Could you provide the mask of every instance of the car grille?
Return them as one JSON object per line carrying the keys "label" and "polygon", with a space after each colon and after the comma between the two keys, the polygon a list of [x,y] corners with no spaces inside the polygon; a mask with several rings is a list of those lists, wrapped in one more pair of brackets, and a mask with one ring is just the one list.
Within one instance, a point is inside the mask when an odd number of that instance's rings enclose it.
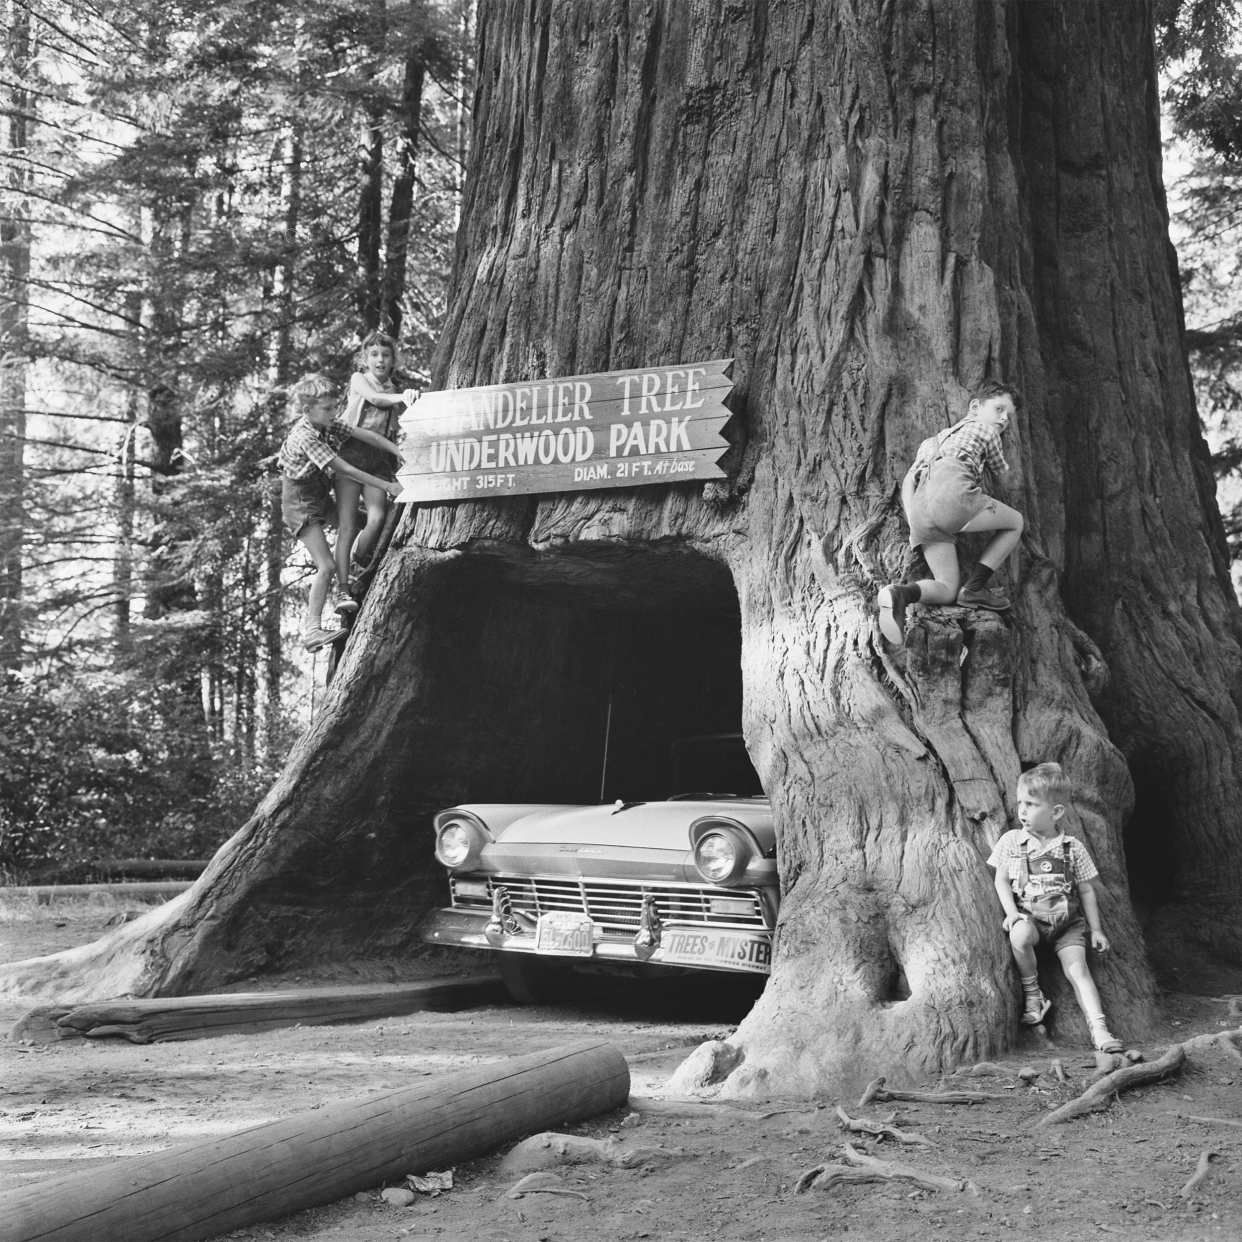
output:
{"label": "car grille", "polygon": [[[643,897],[648,893],[653,894],[661,922],[743,928],[762,928],[766,926],[759,892],[752,890],[724,889],[692,885],[644,884],[498,875],[490,878],[491,887],[502,885],[508,890],[513,908],[535,917],[555,910],[589,915],[606,939],[632,939],[639,927]],[[722,914],[711,911],[711,900],[748,901],[748,912]],[[453,904],[462,906],[483,904],[478,898],[459,898],[454,887]]]}

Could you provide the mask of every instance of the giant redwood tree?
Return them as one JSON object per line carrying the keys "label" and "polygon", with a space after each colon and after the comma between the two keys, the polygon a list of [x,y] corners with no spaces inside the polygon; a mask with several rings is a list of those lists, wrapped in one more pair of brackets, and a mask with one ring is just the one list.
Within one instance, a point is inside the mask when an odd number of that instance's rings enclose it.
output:
{"label": "giant redwood tree", "polygon": [[[1155,1015],[1147,950],[1237,959],[1242,871],[1238,609],[1182,349],[1176,264],[1165,226],[1151,4],[1127,0],[819,0],[626,3],[622,0],[494,0],[479,7],[473,149],[438,388],[733,356],[736,385],[727,481],[429,506],[404,512],[323,711],[275,788],[188,895],[91,947],[7,970],[7,983],[56,995],[187,992],[334,949],[404,945],[440,882],[430,865],[426,809],[461,799],[596,799],[607,702],[644,724],[610,770],[638,797],[669,732],[722,729],[733,710],[776,811],[783,898],[773,978],[733,1040],[744,1055],[726,1092],[806,1091],[872,1070],[924,1072],[1003,1050],[1016,1034],[1017,994],[985,857],[1010,815],[1022,766],[1058,758],[1077,786],[1074,824],[1103,870],[1102,908],[1115,948],[1096,971],[1117,1029],[1140,1038]],[[887,647],[875,626],[875,591],[912,567],[896,491],[918,442],[959,414],[973,385],[1002,375],[1027,394],[1009,439],[1004,499],[1027,514],[1026,536],[1007,574],[1017,605],[1006,617],[954,608],[915,609],[907,648]]]}

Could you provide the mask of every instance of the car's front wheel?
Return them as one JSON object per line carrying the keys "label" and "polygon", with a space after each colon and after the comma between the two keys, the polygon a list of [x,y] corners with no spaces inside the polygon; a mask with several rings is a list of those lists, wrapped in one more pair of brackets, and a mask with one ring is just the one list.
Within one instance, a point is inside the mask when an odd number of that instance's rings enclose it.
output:
{"label": "car's front wheel", "polygon": [[509,994],[517,1003],[525,1005],[542,1005],[558,1003],[569,999],[573,993],[573,972],[565,962],[514,952],[500,952],[500,971],[503,984]]}

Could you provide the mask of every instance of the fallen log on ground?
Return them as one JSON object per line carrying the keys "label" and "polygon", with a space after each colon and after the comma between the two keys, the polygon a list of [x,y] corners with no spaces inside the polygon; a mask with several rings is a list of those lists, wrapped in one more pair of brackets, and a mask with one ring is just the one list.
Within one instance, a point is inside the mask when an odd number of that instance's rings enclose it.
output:
{"label": "fallen log on ground", "polygon": [[868,1084],[858,1102],[857,1106],[861,1108],[872,1102],[902,1101],[947,1104],[972,1104],[1007,1098],[999,1095],[971,1091],[943,1092],[911,1091],[890,1089],[885,1088],[886,1078],[882,1075]]}
{"label": "fallen log on ground", "polygon": [[195,1242],[332,1201],[407,1175],[477,1157],[536,1129],[588,1118],[624,1105],[629,1090],[629,1073],[623,1055],[608,1043],[592,1041],[477,1066],[411,1087],[374,1094],[249,1128],[229,1136],[115,1161],[96,1171],[51,1179],[0,1194],[0,1242]]}
{"label": "fallen log on ground", "polygon": [[468,978],[436,978],[400,984],[347,985],[253,993],[228,993],[152,999],[118,999],[71,1006],[42,1006],[25,1015],[14,1027],[9,1039],[45,1042],[73,1038],[121,1038],[137,1044],[196,1039],[228,1033],[254,1032],[296,1025],[322,1025],[401,1015],[431,1008],[448,1009],[480,1003],[493,993],[499,996],[500,976],[487,975]]}
{"label": "fallen log on ground", "polygon": [[1170,1047],[1160,1059],[1154,1062],[1125,1065],[1095,1082],[1080,1096],[1041,1118],[1036,1124],[1042,1126],[1061,1123],[1101,1108],[1108,1107],[1115,1092],[1160,1080],[1180,1071],[1186,1060],[1183,1045],[1175,1044]]}
{"label": "fallen log on ground", "polygon": [[967,1179],[949,1178],[922,1170],[913,1166],[885,1161],[859,1152],[847,1141],[842,1147],[848,1165],[819,1165],[802,1174],[795,1185],[795,1193],[802,1193],[811,1189],[831,1190],[838,1185],[855,1183],[898,1180],[910,1182],[924,1189],[933,1190],[970,1191],[977,1196],[979,1188]]}

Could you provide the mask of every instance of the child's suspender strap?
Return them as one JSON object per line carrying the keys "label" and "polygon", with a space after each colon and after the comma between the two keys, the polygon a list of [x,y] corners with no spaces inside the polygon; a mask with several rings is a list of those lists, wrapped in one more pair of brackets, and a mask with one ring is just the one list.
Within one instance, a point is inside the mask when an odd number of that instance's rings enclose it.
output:
{"label": "child's suspender strap", "polygon": [[[1023,896],[1030,881],[1029,848],[1029,841],[1024,839],[1020,844],[1021,851],[1018,884],[1018,894]],[[1073,889],[1071,857],[1071,841],[1066,836],[1063,840],[1063,877],[1067,893]]]}

